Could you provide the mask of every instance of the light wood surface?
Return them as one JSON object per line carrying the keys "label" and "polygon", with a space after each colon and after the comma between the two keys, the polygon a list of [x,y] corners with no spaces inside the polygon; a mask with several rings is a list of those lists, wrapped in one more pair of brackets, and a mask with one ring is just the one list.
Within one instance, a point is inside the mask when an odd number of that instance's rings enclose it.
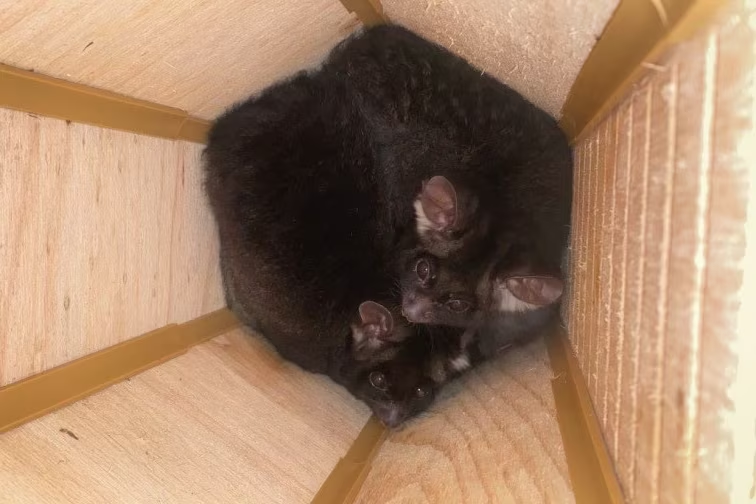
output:
{"label": "light wood surface", "polygon": [[564,327],[560,327],[545,338],[554,376],[552,380],[552,387],[562,441],[566,457],[575,500],[581,504],[623,504],[625,500],[616,473],[613,460],[610,455],[604,440],[601,423],[594,413],[593,404],[578,362]]}
{"label": "light wood surface", "polygon": [[559,115],[568,93],[583,63],[598,39],[619,0],[517,0],[513,1],[489,0],[429,0],[419,1],[397,0],[382,0],[384,12],[391,21],[405,25],[467,59],[482,70],[515,88],[536,104],[555,116]]}
{"label": "light wood surface", "polygon": [[201,154],[204,146],[182,142],[174,169],[176,189],[176,193],[172,217],[171,242],[171,271],[168,319],[170,323],[182,323],[219,308],[225,306],[218,257],[218,241],[216,225],[203,190],[203,174]]}
{"label": "light wood surface", "polygon": [[185,353],[191,347],[208,341],[241,326],[235,316],[228,309],[221,309],[183,324],[170,324],[141,336],[130,339],[41,373],[0,388],[0,434],[37,418],[44,416],[115,384]]}
{"label": "light wood surface", "polygon": [[357,503],[540,503],[565,503],[574,502],[556,415],[550,380],[552,375],[545,346],[540,340],[529,346],[514,351],[473,371],[459,381],[450,385],[429,412],[390,436],[381,449],[357,499]]}
{"label": "light wood surface", "polygon": [[310,0],[306,2],[269,0],[236,0],[221,2],[150,0],[121,1],[117,0],[25,0],[3,3],[0,19],[0,62],[165,105],[173,106],[209,120],[233,103],[291,73],[316,64],[331,47],[361,24],[336,0]]}
{"label": "light wood surface", "polygon": [[217,245],[213,222],[201,197],[199,156],[201,145],[163,140],[0,109],[0,258],[0,385],[4,385],[174,322],[183,322],[224,306],[217,269]]}
{"label": "light wood surface", "polygon": [[[316,65],[326,52],[338,41],[361,25],[337,0],[313,0],[306,2],[266,0],[217,2],[149,0],[125,2],[93,0],[26,0],[5,5],[0,20],[0,62],[182,109],[204,118],[213,118],[228,105],[297,70]],[[389,19],[412,28],[465,57],[485,71],[510,84],[551,113],[557,116],[575,77],[619,1],[615,0],[580,0],[577,4],[560,0],[523,1],[504,3],[494,0],[460,2],[383,0],[382,4]]]}
{"label": "light wood surface", "polygon": [[182,356],[59,411],[0,436],[0,502],[47,504],[58,503],[218,503],[308,503],[338,460],[344,454],[368,418],[368,409],[326,378],[307,373],[280,360],[261,339],[238,330],[196,347]]}
{"label": "light wood surface", "polygon": [[[742,342],[747,336],[740,311],[754,308],[743,292],[747,210],[753,191],[755,158],[749,146],[754,138],[752,80],[754,72],[754,48],[753,8],[733,1],[732,9],[693,39],[674,48],[652,64],[627,97],[576,146],[577,171],[572,250],[569,331],[627,499],[631,502],[690,503],[748,502],[754,500],[753,452],[754,399],[736,399],[732,395],[747,374],[755,348]],[[743,467],[735,466],[736,439],[742,439],[752,458]],[[736,418],[751,426],[749,435],[743,434]]]}

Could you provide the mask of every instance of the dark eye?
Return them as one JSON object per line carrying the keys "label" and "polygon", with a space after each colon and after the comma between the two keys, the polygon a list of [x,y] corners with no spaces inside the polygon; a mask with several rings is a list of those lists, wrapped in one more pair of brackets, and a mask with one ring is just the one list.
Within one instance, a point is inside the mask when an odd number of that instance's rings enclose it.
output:
{"label": "dark eye", "polygon": [[433,266],[429,260],[425,259],[421,259],[416,262],[415,267],[415,272],[418,278],[423,284],[427,284],[434,279],[434,275]]}
{"label": "dark eye", "polygon": [[387,380],[384,374],[378,371],[370,372],[369,379],[372,386],[377,389],[385,392],[388,388]]}
{"label": "dark eye", "polygon": [[430,265],[426,259],[422,259],[417,262],[415,267],[415,271],[418,277],[422,281],[426,281],[430,276]]}
{"label": "dark eye", "polygon": [[417,398],[424,398],[427,394],[427,392],[425,388],[421,387],[417,387],[415,390],[415,394]]}
{"label": "dark eye", "polygon": [[468,311],[472,307],[472,303],[468,301],[460,299],[451,299],[445,303],[446,307],[450,310],[454,312],[460,313]]}

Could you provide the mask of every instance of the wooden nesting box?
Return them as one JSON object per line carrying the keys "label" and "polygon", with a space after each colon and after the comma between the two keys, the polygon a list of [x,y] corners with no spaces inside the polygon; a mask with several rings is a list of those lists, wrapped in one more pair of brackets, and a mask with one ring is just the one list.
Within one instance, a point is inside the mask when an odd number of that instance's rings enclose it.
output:
{"label": "wooden nesting box", "polygon": [[[756,502],[756,304],[756,124],[756,2],[749,0],[568,0],[454,1],[351,0],[194,2],[85,0],[21,0],[0,5],[0,318],[0,503],[307,502],[739,503]],[[300,69],[315,66],[335,43],[366,24],[388,21],[402,24],[458,53],[558,117],[574,143],[576,171],[568,295],[562,309],[567,328],[483,366],[452,385],[429,413],[390,435],[369,417],[368,409],[324,377],[311,375],[281,360],[259,336],[245,332],[225,307],[218,267],[216,230],[202,192],[201,153],[209,121],[231,104]]]}

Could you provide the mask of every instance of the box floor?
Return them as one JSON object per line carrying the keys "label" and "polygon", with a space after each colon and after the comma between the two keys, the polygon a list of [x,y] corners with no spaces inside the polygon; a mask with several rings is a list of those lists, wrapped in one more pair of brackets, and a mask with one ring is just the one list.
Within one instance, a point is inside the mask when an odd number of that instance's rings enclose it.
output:
{"label": "box floor", "polygon": [[[0,503],[198,503],[202,502],[269,503],[309,502],[342,455],[346,452],[369,416],[368,409],[323,377],[314,376],[280,360],[261,339],[236,330],[192,349],[186,354],[70,406],[0,436]],[[478,369],[447,388],[431,411],[392,435],[382,448],[360,494],[358,502],[573,502],[550,386],[551,372],[543,343],[539,341]]]}

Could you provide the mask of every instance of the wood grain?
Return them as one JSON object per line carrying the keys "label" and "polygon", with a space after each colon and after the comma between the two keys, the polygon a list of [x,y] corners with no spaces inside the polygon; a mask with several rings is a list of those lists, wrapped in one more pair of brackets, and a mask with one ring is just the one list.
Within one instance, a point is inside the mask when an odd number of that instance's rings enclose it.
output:
{"label": "wood grain", "polygon": [[677,146],[673,192],[669,278],[667,336],[665,341],[664,375],[661,460],[677,460],[677,464],[662,464],[660,476],[660,501],[665,502],[692,502],[692,473],[695,460],[695,439],[697,435],[698,377],[700,369],[701,311],[704,300],[704,278],[707,235],[708,194],[710,186],[710,154],[704,152],[711,127],[704,115],[711,102],[705,76],[707,63],[706,58],[709,34],[692,42],[692,53],[698,57],[681,59],[679,65],[678,107],[676,113],[675,142]]}
{"label": "wood grain", "polygon": [[606,337],[608,341],[608,349],[606,373],[600,379],[606,382],[605,412],[598,412],[602,417],[606,417],[604,437],[610,454],[617,456],[619,413],[619,402],[614,399],[619,395],[621,357],[624,344],[624,314],[619,305],[624,304],[624,280],[625,274],[627,233],[624,232],[627,220],[626,206],[627,194],[628,155],[627,146],[627,128],[631,110],[625,107],[619,110],[615,116],[609,119],[615,121],[616,135],[616,154],[613,161],[614,167],[605,166],[605,170],[611,170],[614,174],[611,196],[612,219],[609,225],[611,229],[611,249],[612,265],[611,274],[607,280],[610,284],[603,308],[609,316]]}
{"label": "wood grain", "polygon": [[[745,294],[748,209],[753,206],[754,154],[749,146],[754,134],[754,98],[752,84],[756,66],[754,52],[742,50],[756,42],[752,21],[756,7],[737,1],[710,26],[690,40],[677,45],[652,63],[624,99],[576,145],[577,157],[589,162],[577,164],[576,199],[590,201],[595,189],[593,172],[605,171],[603,212],[594,213],[592,205],[577,205],[573,233],[572,285],[570,305],[579,311],[571,316],[570,332],[599,417],[606,419],[604,436],[628,501],[641,503],[744,502],[755,499],[756,471],[754,467],[756,402],[752,400],[753,372],[745,360],[754,354],[751,324],[744,324],[743,310],[752,309]],[[616,157],[592,154],[607,139],[607,122],[617,124]],[[610,274],[598,263],[595,247],[600,248],[602,262],[611,250]],[[746,398],[746,381],[750,379],[751,395]]]}
{"label": "wood grain", "polygon": [[616,473],[613,461],[609,454],[603,435],[600,419],[595,415],[589,392],[571,345],[563,329],[559,327],[545,338],[552,368],[555,375],[552,379],[552,386],[557,413],[557,418],[566,455],[571,482],[576,502],[583,504],[623,504],[625,500]]}
{"label": "wood grain", "polygon": [[[756,501],[756,396],[753,389],[756,379],[753,371],[756,360],[756,339],[754,335],[753,294],[745,284],[754,281],[754,252],[756,217],[754,213],[756,178],[756,152],[742,147],[756,137],[756,96],[752,90],[756,54],[752,51],[743,51],[743,47],[756,47],[756,36],[752,23],[744,16],[731,19],[726,32],[715,35],[716,53],[707,85],[711,87],[713,115],[710,126],[710,196],[708,204],[708,241],[706,249],[706,268],[704,281],[706,298],[702,311],[700,356],[702,363],[699,380],[698,431],[696,450],[699,455],[693,480],[695,501],[700,502],[735,502]],[[750,258],[746,254],[746,244],[750,244]],[[735,455],[743,452],[743,461]],[[729,488],[722,481],[731,481]]]}
{"label": "wood grain", "polygon": [[203,175],[201,154],[204,147],[196,144],[182,143],[178,154],[178,163],[176,167],[176,192],[173,216],[171,248],[171,274],[168,321],[172,323],[182,323],[226,305],[223,295],[218,257],[219,245],[215,221],[209,208],[203,187]]}
{"label": "wood grain", "polygon": [[582,65],[618,4],[618,0],[575,0],[571,1],[539,0],[502,2],[498,0],[474,0],[456,1],[428,0],[424,1],[382,0],[384,12],[391,21],[405,25],[457,53],[491,75],[509,84],[551,114],[557,116]]}
{"label": "wood grain", "polygon": [[240,503],[285,503],[308,502],[369,417],[367,408],[324,377],[312,375],[282,361],[261,338],[237,330],[190,350],[187,354],[66,408],[0,436],[0,487],[7,502],[36,502],[126,503],[143,502],[183,503],[229,502]]}
{"label": "wood grain", "polygon": [[[568,329],[574,326],[579,313],[579,302],[581,298],[569,294],[574,290],[579,290],[579,282],[583,275],[573,275],[572,272],[578,270],[580,265],[576,263],[579,256],[577,250],[580,244],[572,237],[581,236],[581,221],[578,219],[572,219],[570,231],[570,241],[568,251],[567,264],[562,266],[565,270],[570,272],[570,277],[574,282],[566,282],[561,311],[563,321]],[[579,168],[582,164],[582,151],[573,151],[573,157],[575,184],[579,184],[578,178],[583,173]],[[579,215],[581,199],[579,194],[575,193],[573,195],[571,215]],[[576,333],[572,343],[577,347],[580,343],[580,338]]]}
{"label": "wood grain", "polygon": [[576,287],[575,292],[580,294],[573,295],[577,311],[571,319],[576,322],[574,333],[580,350],[577,354],[581,365],[581,369],[585,372],[585,363],[584,358],[589,354],[585,350],[587,342],[587,336],[576,329],[585,326],[586,299],[582,296],[588,276],[585,272],[587,268],[586,257],[587,253],[586,240],[588,233],[587,223],[585,218],[586,212],[586,201],[589,191],[581,189],[588,186],[588,171],[584,168],[590,164],[588,149],[580,149],[579,153],[580,164],[575,177],[581,190],[575,190],[575,197],[578,202],[577,208],[578,212],[574,214],[573,221],[577,222],[578,232],[572,234],[571,238],[574,244],[573,251],[574,256],[571,261],[574,281]]}
{"label": "wood grain", "polygon": [[[600,317],[597,321],[597,327],[600,338],[600,351],[598,357],[598,363],[597,374],[605,377],[609,374],[610,363],[613,355],[611,351],[613,340],[611,326],[611,304],[613,285],[611,281],[614,265],[614,231],[613,227],[614,219],[615,177],[616,172],[618,131],[616,122],[616,118],[609,118],[604,122],[606,151],[602,169],[605,175],[601,190],[603,196],[601,209],[602,235],[600,241],[601,262],[600,267],[600,285],[602,292],[597,302],[600,306]],[[611,385],[608,379],[600,379],[598,391],[599,411],[601,411],[600,422],[605,432],[607,428],[609,408],[607,404]]]}
{"label": "wood grain", "polygon": [[658,469],[660,462],[661,432],[661,393],[663,385],[663,370],[667,304],[670,239],[670,230],[672,219],[672,204],[673,170],[676,147],[674,140],[678,74],[676,66],[669,66],[666,71],[658,73],[651,84],[650,108],[654,134],[650,136],[648,149],[649,167],[647,190],[647,211],[644,216],[645,222],[645,245],[642,311],[640,331],[643,341],[640,347],[637,386],[637,408],[638,412],[636,458],[647,463],[639,463],[635,465],[636,501],[652,503],[658,499]]}
{"label": "wood grain", "polygon": [[623,372],[626,356],[630,354],[631,348],[627,334],[626,296],[628,279],[629,243],[628,223],[630,218],[629,209],[629,192],[630,178],[633,168],[631,163],[632,133],[632,128],[634,113],[634,101],[628,100],[627,108],[623,111],[622,124],[622,135],[619,148],[621,165],[618,169],[617,188],[618,204],[622,209],[620,213],[621,217],[615,232],[621,235],[622,239],[615,242],[619,245],[622,259],[617,288],[613,290],[614,314],[617,318],[616,327],[618,341],[615,365],[613,369],[615,389],[615,394],[612,399],[616,422],[613,436],[614,448],[617,458],[621,450],[620,442],[622,415],[620,398],[624,390],[630,386]]}
{"label": "wood grain", "polygon": [[74,0],[63,2],[52,0],[28,0],[21,2],[5,2],[0,20],[0,61],[45,74],[178,108],[206,119],[214,118],[226,107],[273,82],[303,68],[315,65],[334,44],[359,26],[359,22],[335,0],[313,0],[306,2],[282,2],[274,0],[236,0],[225,2],[138,0],[123,2],[112,0]]}
{"label": "wood grain", "polygon": [[471,503],[543,502],[556,503],[574,502],[557,422],[550,381],[551,372],[544,344],[540,340],[529,346],[517,350],[472,372],[458,382],[451,384],[429,413],[407,425],[404,429],[391,435],[381,449],[357,499],[358,503],[438,502]]}
{"label": "wood grain", "polygon": [[185,321],[222,307],[220,285],[215,270],[217,245],[211,221],[199,199],[199,145],[153,138],[34,116],[26,113],[0,110],[0,206],[4,213],[0,225],[0,367],[0,385],[4,385],[163,326],[170,321]]}
{"label": "wood grain", "polygon": [[[696,499],[701,502],[721,500],[735,503],[756,501],[756,397],[753,392],[756,381],[756,320],[752,300],[756,299],[756,198],[753,191],[756,186],[756,150],[751,142],[756,135],[756,94],[753,90],[756,61],[754,52],[742,49],[756,46],[756,32],[752,23],[755,8],[751,5],[729,18],[727,36],[720,36],[716,82],[717,90],[713,131],[712,182],[709,257],[712,275],[707,275],[707,285],[724,285],[719,297],[710,296],[709,303],[713,310],[707,310],[704,316],[702,354],[731,364],[723,366],[703,366],[701,376],[702,400],[699,445],[697,450],[710,454],[697,466]],[[714,273],[721,275],[720,279],[711,278]],[[727,487],[722,481],[731,482]]]}
{"label": "wood grain", "polygon": [[624,315],[624,348],[620,371],[624,384],[621,388],[620,396],[617,455],[617,470],[626,485],[625,494],[632,501],[634,497],[634,484],[636,432],[634,426],[637,419],[637,390],[635,386],[638,375],[638,355],[641,338],[639,332],[642,299],[644,294],[642,288],[645,244],[644,235],[644,221],[648,166],[647,159],[647,130],[649,125],[648,88],[644,86],[633,95],[631,125],[629,145],[629,159],[627,207],[627,219],[624,231],[627,235],[626,250],[626,270],[623,307]]}
{"label": "wood grain", "polygon": [[594,331],[591,338],[592,346],[590,368],[595,400],[600,404],[603,397],[601,390],[602,384],[598,377],[602,369],[600,364],[604,351],[606,338],[602,331],[601,320],[605,317],[602,313],[606,287],[603,281],[603,270],[604,265],[602,241],[604,234],[603,222],[606,217],[605,202],[607,194],[605,181],[607,177],[606,160],[608,147],[607,134],[608,123],[606,121],[601,127],[596,139],[595,178],[594,186],[593,221],[603,225],[593,227],[593,240],[591,244],[591,255],[590,266],[592,270],[590,276],[594,280],[592,286],[593,292],[590,303],[592,310],[590,319],[595,321],[593,325]]}
{"label": "wood grain", "polygon": [[[594,265],[592,258],[594,251],[593,246],[595,233],[599,231],[594,224],[595,208],[595,179],[598,172],[596,168],[597,139],[593,138],[587,147],[587,154],[585,168],[587,172],[586,183],[583,189],[586,194],[585,198],[586,226],[586,236],[584,246],[585,276],[585,292],[584,320],[588,321],[592,319],[593,308],[592,304],[595,285],[595,279],[592,273]],[[585,331],[583,366],[586,385],[590,391],[595,377],[591,371],[591,364],[594,354],[592,350],[594,339],[593,330]],[[585,326],[593,329],[590,325]]]}

